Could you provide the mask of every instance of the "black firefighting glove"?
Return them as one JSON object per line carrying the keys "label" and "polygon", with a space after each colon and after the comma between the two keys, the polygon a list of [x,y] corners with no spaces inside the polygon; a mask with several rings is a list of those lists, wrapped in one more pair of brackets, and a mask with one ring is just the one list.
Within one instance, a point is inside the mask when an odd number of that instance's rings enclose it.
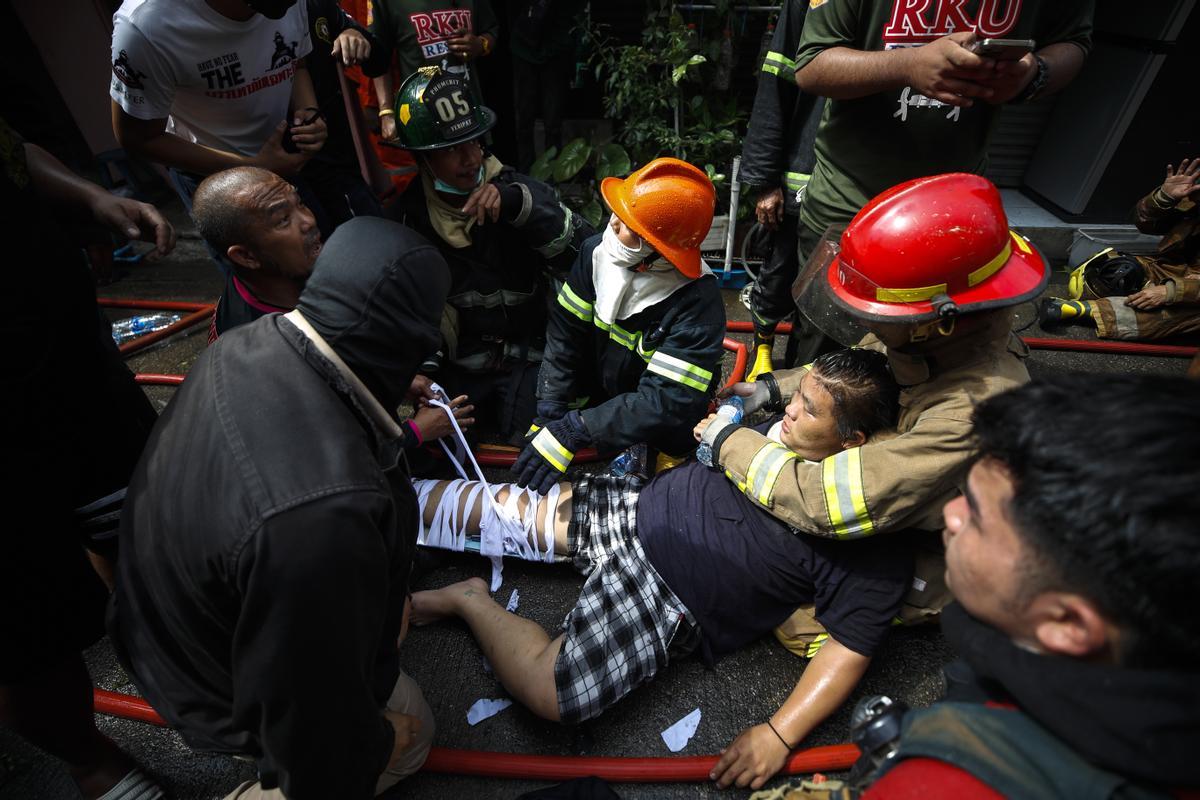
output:
{"label": "black firefighting glove", "polygon": [[591,442],[578,411],[572,411],[560,419],[549,423],[536,434],[523,450],[512,469],[519,477],[516,484],[521,487],[528,487],[542,494],[547,493],[554,484],[562,479],[569,465],[578,451]]}
{"label": "black firefighting glove", "polygon": [[568,408],[566,403],[550,400],[539,400],[536,405],[535,416],[529,429],[525,435],[526,441],[531,441],[536,434],[549,423],[561,419],[566,415]]}

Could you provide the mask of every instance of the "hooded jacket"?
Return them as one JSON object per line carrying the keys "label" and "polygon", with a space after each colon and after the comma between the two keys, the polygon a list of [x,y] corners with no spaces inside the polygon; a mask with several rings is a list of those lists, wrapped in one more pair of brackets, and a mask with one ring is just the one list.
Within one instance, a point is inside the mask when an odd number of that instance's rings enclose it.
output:
{"label": "hooded jacket", "polygon": [[[289,320],[271,314],[227,333],[203,353],[155,427],[130,486],[121,528],[122,556],[108,624],[118,655],[143,694],[194,749],[253,757],[264,788],[280,786],[288,798],[369,798],[390,754],[394,733],[381,711],[398,676],[397,640],[415,540],[417,506],[398,443],[376,425],[342,375]],[[387,409],[394,409],[422,359],[437,345],[438,319],[449,279],[438,252],[409,230],[385,220],[363,217],[346,222],[329,238],[298,308]]]}
{"label": "hooded jacket", "polygon": [[[895,763],[907,758],[936,759],[965,771],[1005,796],[1081,798],[1104,797],[1157,797],[1200,788],[1194,757],[1200,750],[1200,725],[1196,718],[1200,695],[1195,672],[1135,669],[1039,654],[1019,648],[1001,632],[969,616],[961,606],[951,605],[943,612],[943,631],[964,662],[947,673],[955,675],[945,702],[905,715]],[[886,790],[902,788],[886,778],[878,786],[880,796],[895,796]]]}

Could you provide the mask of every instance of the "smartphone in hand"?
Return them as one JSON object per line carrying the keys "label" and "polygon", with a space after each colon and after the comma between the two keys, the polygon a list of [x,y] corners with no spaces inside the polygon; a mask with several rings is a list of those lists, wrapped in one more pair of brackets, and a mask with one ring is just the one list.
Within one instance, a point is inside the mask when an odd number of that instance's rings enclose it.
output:
{"label": "smartphone in hand", "polygon": [[1028,53],[1032,52],[1035,46],[1035,41],[1030,39],[1002,39],[986,38],[981,40],[977,40],[970,45],[969,49],[977,55],[1002,61],[1011,60],[1018,60]]}

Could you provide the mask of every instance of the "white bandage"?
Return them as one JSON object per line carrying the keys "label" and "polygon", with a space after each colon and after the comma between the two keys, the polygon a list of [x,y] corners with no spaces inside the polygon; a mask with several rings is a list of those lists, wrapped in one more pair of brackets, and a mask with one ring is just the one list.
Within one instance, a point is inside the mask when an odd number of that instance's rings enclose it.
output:
{"label": "white bandage", "polygon": [[[502,506],[494,498],[503,487],[476,481],[454,480],[447,482],[431,480],[413,481],[421,510],[417,544],[459,552],[478,549],[484,555],[483,543],[490,541],[498,545],[499,554],[531,561],[553,562],[554,558],[554,524],[561,488],[557,483],[545,497],[545,510],[539,526],[538,513],[543,496],[531,490],[508,485],[509,494]],[[445,485],[429,526],[424,525],[425,511],[434,487]],[[469,535],[468,525],[472,512],[478,507],[480,511],[480,530],[478,539]],[[522,496],[528,497],[524,512],[519,508]],[[485,491],[489,493],[486,500],[481,496]]]}

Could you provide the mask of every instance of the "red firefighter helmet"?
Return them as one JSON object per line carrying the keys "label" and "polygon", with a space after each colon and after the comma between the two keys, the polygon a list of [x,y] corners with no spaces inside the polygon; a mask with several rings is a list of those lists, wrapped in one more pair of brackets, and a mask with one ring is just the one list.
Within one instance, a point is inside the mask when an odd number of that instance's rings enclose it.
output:
{"label": "red firefighter helmet", "polygon": [[972,174],[951,173],[912,180],[898,185],[873,198],[848,224],[825,270],[827,289],[839,306],[859,319],[898,322],[920,322],[1017,304],[1040,295],[1050,275],[1043,257],[1025,238],[1010,230],[998,190],[985,178]]}

